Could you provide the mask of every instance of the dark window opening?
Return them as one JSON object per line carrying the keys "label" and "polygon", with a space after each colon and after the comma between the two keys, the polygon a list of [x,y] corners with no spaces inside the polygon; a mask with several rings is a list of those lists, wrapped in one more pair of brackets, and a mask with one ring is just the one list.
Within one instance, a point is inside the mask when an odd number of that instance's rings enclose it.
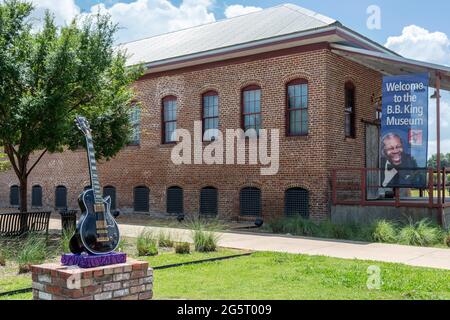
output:
{"label": "dark window opening", "polygon": [[201,215],[210,216],[216,216],[218,213],[218,191],[216,188],[212,187],[206,187],[201,189],[200,198],[200,213]]}
{"label": "dark window opening", "polygon": [[183,189],[179,187],[171,187],[167,189],[167,199],[166,197],[167,203],[167,213],[172,214],[184,213],[183,212]]}
{"label": "dark window opening", "polygon": [[57,188],[56,186],[55,197],[55,207],[58,209],[67,209],[67,188],[64,186],[58,186]]}
{"label": "dark window opening", "polygon": [[15,185],[10,187],[10,205],[13,207],[18,207],[20,204],[20,190],[19,186]]}
{"label": "dark window opening", "polygon": [[345,83],[345,136],[349,138],[354,138],[356,137],[355,104],[355,86],[350,82]]}
{"label": "dark window opening", "polygon": [[259,188],[251,187],[247,187],[240,190],[240,215],[245,216],[261,216],[261,191]]}
{"label": "dark window opening", "polygon": [[110,209],[113,210],[117,209],[116,208],[116,188],[112,186],[107,186],[103,188],[103,196],[105,199],[108,195],[111,199],[111,205]]}
{"label": "dark window opening", "polygon": [[162,104],[163,104],[162,111],[162,143],[172,143],[176,142],[175,136],[174,134],[176,130],[177,126],[177,98],[173,96],[169,96],[164,98]]}
{"label": "dark window opening", "polygon": [[31,203],[32,207],[41,207],[43,206],[42,197],[42,187],[38,185],[36,185],[32,187],[32,199]]}
{"label": "dark window opening", "polygon": [[304,218],[309,218],[309,193],[307,190],[300,188],[292,188],[285,191],[285,206],[284,210],[286,216],[300,216]]}
{"label": "dark window opening", "polygon": [[287,97],[286,95],[287,111],[286,118],[287,134],[289,136],[303,136],[308,135],[309,128],[308,119],[309,121],[308,110],[308,82],[304,79],[297,79],[287,84]]}
{"label": "dark window opening", "polygon": [[146,187],[140,186],[142,187],[136,187],[134,190],[134,211],[137,212],[149,212],[149,202],[150,190]]}

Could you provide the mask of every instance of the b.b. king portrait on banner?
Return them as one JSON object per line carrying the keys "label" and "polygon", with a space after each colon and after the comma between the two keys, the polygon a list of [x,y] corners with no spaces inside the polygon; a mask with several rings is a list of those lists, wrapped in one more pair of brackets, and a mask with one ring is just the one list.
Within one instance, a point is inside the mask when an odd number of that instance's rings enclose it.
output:
{"label": "b.b. king portrait on banner", "polygon": [[404,188],[425,188],[427,184],[428,131],[428,97],[429,75],[425,74],[383,77],[383,101],[381,125],[380,152],[381,186],[387,188],[399,187]]}

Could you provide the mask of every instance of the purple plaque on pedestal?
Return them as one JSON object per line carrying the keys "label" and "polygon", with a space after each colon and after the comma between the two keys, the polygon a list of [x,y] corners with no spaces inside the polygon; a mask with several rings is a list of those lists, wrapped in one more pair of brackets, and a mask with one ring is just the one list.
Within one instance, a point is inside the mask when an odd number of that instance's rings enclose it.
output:
{"label": "purple plaque on pedestal", "polygon": [[116,264],[125,263],[127,258],[125,253],[112,252],[107,254],[101,255],[76,254],[63,254],[61,258],[61,264],[68,266],[77,266],[81,268],[93,268],[103,266]]}

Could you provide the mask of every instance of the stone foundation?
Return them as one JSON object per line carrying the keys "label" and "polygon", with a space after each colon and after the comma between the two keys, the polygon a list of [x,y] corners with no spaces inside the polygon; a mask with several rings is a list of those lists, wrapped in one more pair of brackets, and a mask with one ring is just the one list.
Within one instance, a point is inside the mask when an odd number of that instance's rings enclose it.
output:
{"label": "stone foundation", "polygon": [[149,267],[147,262],[142,262],[129,259],[126,263],[87,269],[83,269],[76,267],[69,267],[58,264],[45,264],[32,266],[33,294],[33,300],[148,300],[152,298],[153,294],[153,269]]}

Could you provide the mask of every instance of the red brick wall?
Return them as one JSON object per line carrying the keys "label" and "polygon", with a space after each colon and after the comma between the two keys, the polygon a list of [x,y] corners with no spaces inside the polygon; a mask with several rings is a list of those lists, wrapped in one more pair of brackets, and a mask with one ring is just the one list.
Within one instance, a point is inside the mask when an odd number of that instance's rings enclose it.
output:
{"label": "red brick wall", "polygon": [[[164,212],[166,205],[166,191],[168,187],[176,185],[184,188],[184,210],[189,213],[197,213],[199,209],[199,194],[202,187],[213,186],[219,189],[219,215],[225,218],[239,215],[239,190],[246,186],[259,186],[262,192],[262,207],[264,216],[278,216],[283,214],[284,192],[288,187],[303,187],[310,191],[310,214],[313,219],[324,219],[329,213],[330,198],[329,169],[338,166],[362,166],[364,162],[364,127],[360,119],[373,120],[374,114],[370,101],[371,94],[377,94],[381,85],[379,74],[333,54],[327,48],[317,50],[236,63],[212,66],[154,77],[146,77],[136,82],[137,98],[142,104],[141,145],[124,148],[112,161],[99,163],[100,182],[105,186],[110,185],[117,187],[117,206],[122,209],[131,209],[133,205],[133,188],[142,185],[150,187],[150,206],[153,211]],[[262,127],[266,129],[280,128],[280,168],[278,174],[273,176],[260,176],[260,166],[240,165],[174,165],[170,159],[172,145],[161,145],[161,98],[171,94],[178,98],[178,127],[193,131],[194,121],[201,120],[201,94],[214,88],[219,94],[220,130],[240,128],[241,89],[250,84],[258,84],[262,90]],[[44,205],[53,208],[55,188],[58,184],[68,186],[69,206],[76,208],[76,197],[88,182],[85,154],[82,150],[62,154],[46,155],[30,177],[29,188],[34,184],[43,185]],[[309,83],[309,137],[285,137],[285,84],[295,78],[306,78]],[[346,139],[344,135],[344,82],[352,78],[356,87],[357,139]],[[0,206],[7,206],[9,199],[9,186],[16,182],[13,172],[0,175]]]}

